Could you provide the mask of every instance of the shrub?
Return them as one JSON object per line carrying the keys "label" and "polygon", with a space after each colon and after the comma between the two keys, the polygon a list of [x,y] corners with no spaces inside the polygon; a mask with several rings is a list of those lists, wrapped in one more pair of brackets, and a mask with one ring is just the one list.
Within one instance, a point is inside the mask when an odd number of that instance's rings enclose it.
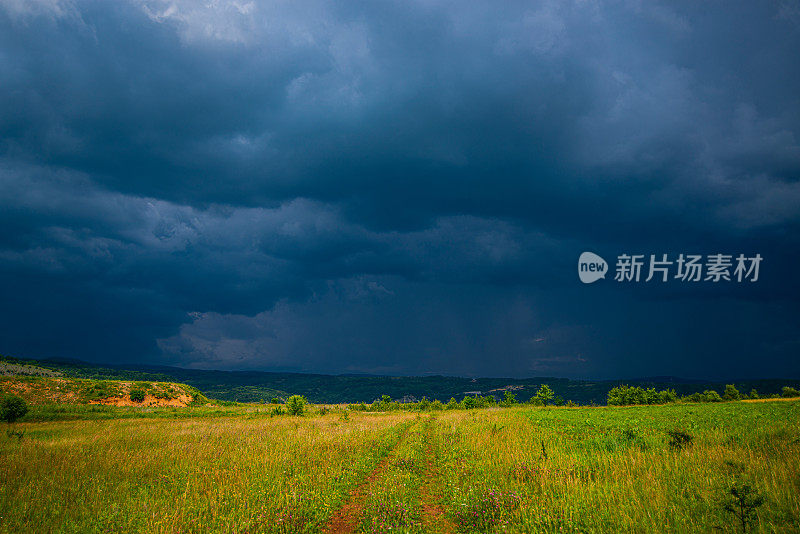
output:
{"label": "shrub", "polygon": [[307,401],[305,397],[300,395],[293,395],[287,400],[286,404],[287,412],[291,415],[303,415],[307,404]]}
{"label": "shrub", "polygon": [[25,415],[28,411],[28,405],[21,397],[14,395],[6,395],[0,404],[0,418],[8,423],[12,423]]}
{"label": "shrub", "polygon": [[620,385],[609,390],[607,397],[607,404],[620,406],[625,405],[647,404],[647,398],[645,390],[640,387],[633,387],[626,385]]}
{"label": "shrub", "polygon": [[704,390],[703,394],[705,398],[705,402],[722,402],[723,400],[721,396],[719,395],[717,391],[713,390]]}
{"label": "shrub", "polygon": [[432,402],[430,408],[433,411],[439,411],[444,409],[444,404],[443,406],[442,402],[437,399]]}
{"label": "shrub", "polygon": [[750,390],[749,397],[751,399],[759,399],[760,397],[756,389],[754,388]]}
{"label": "shrub", "polygon": [[431,406],[431,402],[425,397],[423,397],[421,401],[418,403],[418,407],[420,411],[425,411],[429,410]]}
{"label": "shrub", "polygon": [[462,407],[466,409],[472,409],[476,407],[476,400],[474,397],[466,396],[462,401]]}
{"label": "shrub", "polygon": [[137,388],[131,390],[129,394],[131,401],[139,403],[144,401],[145,397],[145,393],[144,390]]}
{"label": "shrub", "polygon": [[554,394],[551,388],[546,384],[542,384],[536,394],[534,398],[537,399],[537,402],[546,407],[548,403],[553,400]]}
{"label": "shrub", "polygon": [[726,384],[724,392],[722,396],[724,400],[729,401],[739,400],[742,396],[735,386],[731,384]]}
{"label": "shrub", "polygon": [[16,438],[18,441],[23,439],[25,432],[24,430],[20,431],[14,430],[7,430],[6,435],[10,438]]}
{"label": "shrub", "polygon": [[486,408],[488,405],[488,400],[487,398],[480,395],[476,395],[475,398],[475,407],[478,408]]}
{"label": "shrub", "polygon": [[[644,405],[663,404],[676,402],[680,399],[674,389],[670,389],[658,391],[654,388],[643,389],[637,386],[633,387],[625,385],[620,385],[608,391],[607,402],[608,405]],[[704,400],[696,396],[701,394],[695,394],[685,399],[696,402],[700,402]]]}
{"label": "shrub", "polygon": [[800,397],[800,391],[794,388],[790,387],[783,387],[782,390],[781,396],[785,398],[787,398]]}
{"label": "shrub", "polygon": [[275,416],[279,416],[284,414],[285,413],[282,407],[280,406],[274,406],[271,412],[271,415]]}
{"label": "shrub", "polygon": [[451,397],[451,399],[450,399],[444,409],[451,410],[459,408],[459,403],[454,399],[456,398]]}
{"label": "shrub", "polygon": [[271,404],[282,404],[282,403],[281,399],[277,397],[273,397],[270,401]]}
{"label": "shrub", "polygon": [[676,402],[680,399],[674,389],[666,389],[668,390],[663,390],[659,392],[659,397],[658,401],[660,404],[664,404]]}
{"label": "shrub", "polygon": [[743,533],[749,532],[749,526],[757,521],[756,509],[763,504],[764,498],[750,484],[742,482],[738,477],[732,486],[728,488],[726,498],[723,502],[723,509],[729,513],[733,514]]}
{"label": "shrub", "polygon": [[507,390],[504,393],[503,399],[500,402],[500,406],[507,407],[517,404],[516,395]]}
{"label": "shrub", "polygon": [[693,440],[693,436],[684,431],[680,430],[671,430],[666,432],[670,438],[668,443],[671,448],[676,450],[680,450],[691,445]]}

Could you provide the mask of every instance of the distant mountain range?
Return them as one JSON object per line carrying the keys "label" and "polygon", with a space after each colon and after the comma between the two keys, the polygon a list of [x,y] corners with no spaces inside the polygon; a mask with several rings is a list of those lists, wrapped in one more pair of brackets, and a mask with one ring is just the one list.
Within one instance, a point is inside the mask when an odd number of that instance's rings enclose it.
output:
{"label": "distant mountain range", "polygon": [[459,401],[466,395],[493,395],[499,399],[507,390],[515,394],[519,401],[528,400],[542,384],[548,384],[560,398],[582,404],[605,404],[608,390],[620,384],[660,389],[674,389],[680,396],[711,389],[722,392],[726,383],[733,383],[743,394],[755,389],[761,394],[779,393],[783,386],[800,387],[800,379],[765,379],[725,381],[701,381],[668,376],[660,376],[621,380],[572,380],[563,378],[537,377],[520,379],[506,378],[475,378],[440,376],[401,376],[335,375],[277,372],[196,370],[165,366],[131,364],[127,365],[94,364],[72,359],[56,358],[39,360],[2,357],[3,360],[21,364],[32,364],[58,371],[67,376],[83,378],[181,382],[193,386],[211,398],[243,402],[268,402],[274,397],[286,397],[293,394],[304,395],[314,403],[347,403],[370,402],[388,394],[394,399],[438,399],[445,402],[452,397]]}

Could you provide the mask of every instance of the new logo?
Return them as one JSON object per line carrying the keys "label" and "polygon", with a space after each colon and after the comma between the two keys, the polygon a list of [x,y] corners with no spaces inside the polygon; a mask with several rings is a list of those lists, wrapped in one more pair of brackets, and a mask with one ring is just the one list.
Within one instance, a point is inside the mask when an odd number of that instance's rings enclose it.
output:
{"label": "new logo", "polygon": [[602,278],[605,278],[608,268],[606,261],[601,257],[591,252],[584,252],[579,256],[578,269],[580,281],[586,284],[592,283]]}

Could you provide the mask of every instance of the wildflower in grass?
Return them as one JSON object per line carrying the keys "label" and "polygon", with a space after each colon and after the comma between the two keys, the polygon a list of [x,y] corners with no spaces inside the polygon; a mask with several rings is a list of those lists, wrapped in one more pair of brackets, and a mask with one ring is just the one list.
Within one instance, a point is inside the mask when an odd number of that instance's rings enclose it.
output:
{"label": "wildflower in grass", "polygon": [[457,515],[457,521],[463,528],[483,531],[487,531],[509,523],[513,512],[520,507],[520,496],[515,492],[504,492],[497,490],[491,489],[480,494],[478,498],[472,502],[463,504]]}

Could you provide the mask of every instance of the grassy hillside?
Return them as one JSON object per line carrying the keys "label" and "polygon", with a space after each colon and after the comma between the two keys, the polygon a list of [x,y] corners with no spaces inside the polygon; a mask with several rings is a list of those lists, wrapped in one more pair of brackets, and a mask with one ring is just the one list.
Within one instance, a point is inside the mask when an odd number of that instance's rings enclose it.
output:
{"label": "grassy hillside", "polygon": [[254,407],[230,407],[230,417],[26,423],[14,425],[19,434],[0,434],[0,532],[35,532],[46,524],[49,532],[249,532],[253,533],[382,532],[543,532],[740,532],[736,515],[724,509],[733,488],[747,488],[764,503],[753,508],[750,532],[800,532],[800,401],[783,401],[629,407],[539,408],[524,407],[415,414],[405,412],[373,413],[335,411],[298,417],[253,412]]}
{"label": "grassy hillside", "polygon": [[[605,404],[608,391],[622,382],[634,386],[675,389],[680,396],[707,390],[724,391],[725,382],[686,381],[667,377],[636,380],[614,381],[587,381],[540,377],[523,379],[446,377],[442,376],[408,377],[330,375],[296,373],[246,372],[194,370],[171,367],[125,366],[99,366],[83,362],[43,360],[39,361],[3,358],[3,361],[17,365],[32,365],[75,378],[177,382],[191,385],[212,398],[242,402],[267,402],[274,397],[287,397],[293,394],[303,395],[313,402],[330,403],[371,402],[386,393],[395,399],[438,399],[445,402],[452,397],[461,400],[464,396],[476,392],[501,398],[506,388],[515,393],[521,402],[533,396],[541,384],[548,384],[560,398],[583,404]],[[800,387],[800,380],[794,379],[738,380],[733,382],[739,391],[746,392],[756,388],[761,394],[778,394],[783,386]]]}
{"label": "grassy hillside", "polygon": [[0,396],[4,394],[14,394],[20,396],[31,404],[101,404],[119,406],[186,406],[209,401],[195,388],[183,384],[168,382],[134,382],[115,380],[101,380],[74,378],[59,376],[23,376],[0,376]]}

